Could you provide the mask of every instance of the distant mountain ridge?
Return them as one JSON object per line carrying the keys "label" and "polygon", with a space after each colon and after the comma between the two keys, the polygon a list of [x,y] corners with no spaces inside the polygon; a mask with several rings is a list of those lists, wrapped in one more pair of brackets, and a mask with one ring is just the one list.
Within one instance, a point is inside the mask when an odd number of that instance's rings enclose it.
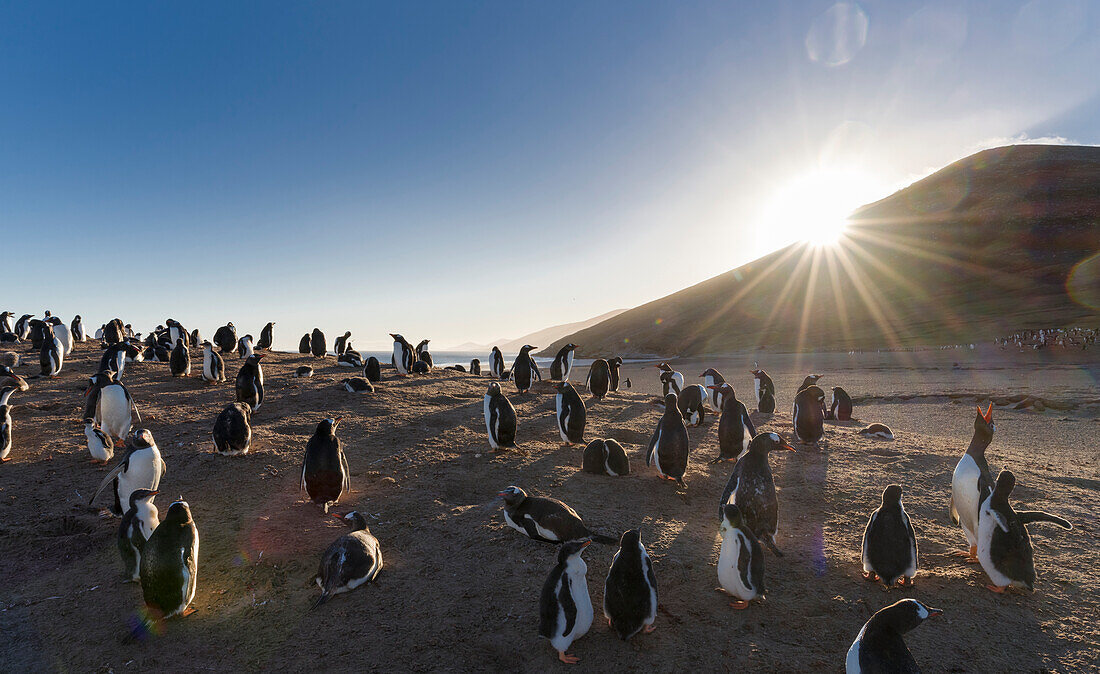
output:
{"label": "distant mountain ridge", "polygon": [[491,350],[492,346],[498,346],[504,354],[517,352],[525,345],[530,344],[538,348],[556,341],[569,334],[586,328],[612,318],[626,311],[626,309],[617,309],[586,320],[546,328],[515,339],[509,339],[503,338],[491,344],[482,344],[466,343],[448,350],[463,351]]}
{"label": "distant mountain ridge", "polygon": [[576,342],[581,356],[659,354],[667,356],[713,354],[753,348],[806,349],[872,348],[953,343],[986,340],[1022,328],[1099,322],[1100,280],[1100,147],[1017,145],[983,151],[959,161],[883,199],[856,210],[846,234],[834,248],[815,249],[805,244],[795,244],[708,280],[562,337],[542,351],[550,354],[567,341]]}

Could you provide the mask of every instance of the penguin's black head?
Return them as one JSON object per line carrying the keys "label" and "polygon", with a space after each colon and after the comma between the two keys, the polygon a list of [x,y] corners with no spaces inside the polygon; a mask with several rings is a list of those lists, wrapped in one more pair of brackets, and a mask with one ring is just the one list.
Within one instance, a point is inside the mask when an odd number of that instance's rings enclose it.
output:
{"label": "penguin's black head", "polygon": [[974,424],[976,433],[991,438],[995,430],[995,426],[992,415],[992,402],[990,402],[985,412],[982,411],[980,404],[977,408],[977,413]]}
{"label": "penguin's black head", "polygon": [[538,348],[538,347],[527,344],[528,345],[524,345],[521,349],[521,352],[529,352]]}
{"label": "penguin's black head", "polygon": [[620,540],[620,549],[630,549],[640,545],[640,529],[635,528],[627,531],[622,534]]}
{"label": "penguin's black head", "polygon": [[316,431],[317,435],[335,435],[336,428],[342,419],[342,417],[335,418],[328,418],[321,421],[318,425]]}
{"label": "penguin's black head", "polygon": [[623,363],[623,358],[618,356],[611,358],[607,361],[610,366],[621,366]]}
{"label": "penguin's black head", "polygon": [[188,502],[179,500],[172,503],[169,507],[166,514],[161,521],[162,524],[171,524],[179,526],[185,525],[192,522],[192,518]]}
{"label": "penguin's black head", "polygon": [[130,442],[133,447],[138,448],[145,448],[154,446],[155,442],[152,433],[148,429],[142,428],[136,428],[130,435]]}
{"label": "penguin's black head", "polygon": [[676,408],[678,399],[677,394],[671,392],[666,395],[664,400],[666,411]]}
{"label": "penguin's black head", "polygon": [[998,475],[994,492],[999,498],[1006,499],[1014,488],[1016,481],[1014,474],[1008,470],[1002,470]]}
{"label": "penguin's black head", "polygon": [[750,443],[748,450],[750,453],[765,454],[772,451],[780,450],[797,451],[780,435],[773,432],[763,432],[756,435]]}
{"label": "penguin's black head", "polygon": [[[717,391],[726,396],[735,397],[735,392],[732,386],[727,382],[721,383],[723,384],[707,386],[708,389]],[[700,376],[705,376],[705,374]]]}
{"label": "penguin's black head", "polygon": [[494,397],[502,394],[500,386],[497,382],[491,382],[488,388],[487,392],[487,396]]}
{"label": "penguin's black head", "polygon": [[555,387],[559,393],[563,393],[573,388],[569,382],[562,381],[556,384]]}
{"label": "penguin's black head", "polygon": [[521,488],[514,486],[509,486],[497,494],[502,497],[506,505],[517,505],[527,498],[526,492]]}
{"label": "penguin's black head", "polygon": [[943,615],[943,610],[929,607],[919,601],[912,599],[903,599],[880,610],[873,616],[872,621],[877,618],[899,634],[903,634],[912,630],[929,618]]}
{"label": "penguin's black head", "polygon": [[255,353],[249,357],[246,361],[251,364],[258,364],[260,360],[264,357],[264,353]]}
{"label": "penguin's black head", "polygon": [[723,531],[730,529],[743,528],[744,524],[742,513],[738,506],[731,504],[725,504],[722,509],[723,518],[722,527]]}
{"label": "penguin's black head", "polygon": [[584,549],[593,542],[589,537],[583,539],[573,540],[563,543],[559,551],[558,558],[558,563],[564,563],[571,557],[581,554]]}
{"label": "penguin's black head", "polygon": [[672,370],[671,366],[667,362],[663,362],[653,366],[665,372],[671,372]]}
{"label": "penguin's black head", "polygon": [[391,337],[392,338],[397,342],[405,342],[405,340],[402,335],[401,335],[397,333],[389,333]]}
{"label": "penguin's black head", "polygon": [[201,348],[208,349],[212,348],[212,343],[208,340],[203,340],[201,344]]}
{"label": "penguin's black head", "polygon": [[901,485],[891,484],[884,491],[882,495],[882,507],[893,506],[900,504],[902,496],[902,489]]}
{"label": "penguin's black head", "polygon": [[234,326],[233,322],[229,321],[231,322],[227,322],[226,327],[230,328],[234,328]]}
{"label": "penguin's black head", "polygon": [[699,376],[700,378],[708,376],[715,377],[721,377],[720,373],[714,368],[709,368],[703,372]]}
{"label": "penguin's black head", "polygon": [[234,403],[234,407],[239,411],[246,420],[250,420],[251,412],[251,408],[249,404],[243,403]]}
{"label": "penguin's black head", "polygon": [[754,375],[755,378],[759,379],[763,378],[766,374],[766,372],[760,369],[754,369],[749,372]]}
{"label": "penguin's black head", "polygon": [[97,425],[95,420],[94,417],[88,417],[83,420],[84,425],[92,425],[93,427]]}
{"label": "penguin's black head", "polygon": [[130,493],[129,502],[130,508],[134,508],[139,501],[151,501],[160,492],[156,490],[144,489],[137,489]]}
{"label": "penguin's black head", "polygon": [[331,513],[334,518],[342,520],[351,526],[353,531],[365,531],[369,534],[369,529],[365,517],[357,511],[352,511],[343,516],[336,513]]}

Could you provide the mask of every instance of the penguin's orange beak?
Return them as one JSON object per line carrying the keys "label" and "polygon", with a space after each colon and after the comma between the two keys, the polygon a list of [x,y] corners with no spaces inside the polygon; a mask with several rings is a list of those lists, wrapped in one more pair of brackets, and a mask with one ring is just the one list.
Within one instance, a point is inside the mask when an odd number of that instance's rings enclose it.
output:
{"label": "penguin's orange beak", "polygon": [[781,444],[781,447],[787,450],[792,451],[798,451],[792,446],[786,442],[785,442]]}
{"label": "penguin's orange beak", "polygon": [[343,516],[337,513],[330,513],[330,516],[336,519],[341,520],[343,519]]}
{"label": "penguin's orange beak", "polygon": [[930,607],[926,609],[929,611],[929,617],[935,617],[943,615],[943,610],[939,609],[931,608]]}
{"label": "penguin's orange beak", "polygon": [[587,540],[581,545],[582,549],[592,544],[592,542],[591,540]]}
{"label": "penguin's orange beak", "polygon": [[151,496],[156,495],[160,493],[159,490],[154,490],[150,492],[150,494]]}
{"label": "penguin's orange beak", "polygon": [[721,387],[712,385],[705,387],[711,390],[717,390]]}

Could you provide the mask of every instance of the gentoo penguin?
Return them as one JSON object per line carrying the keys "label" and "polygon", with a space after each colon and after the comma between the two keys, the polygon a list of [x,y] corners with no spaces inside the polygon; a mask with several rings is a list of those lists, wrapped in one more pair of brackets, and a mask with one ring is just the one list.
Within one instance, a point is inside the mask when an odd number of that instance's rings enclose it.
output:
{"label": "gentoo penguin", "polygon": [[24,314],[16,322],[14,328],[14,332],[20,340],[26,340],[30,335],[30,322],[33,317],[33,314]]}
{"label": "gentoo penguin", "polygon": [[530,354],[536,347],[529,345],[523,345],[513,364],[511,375],[514,380],[519,393],[523,394],[530,390],[531,386],[535,380],[541,378]]}
{"label": "gentoo penguin", "polygon": [[121,320],[116,317],[104,325],[103,330],[103,339],[109,346],[123,341],[126,336],[126,329]]}
{"label": "gentoo penguin", "polygon": [[550,380],[568,381],[571,371],[574,358],[575,349],[577,348],[577,344],[568,343],[559,350],[550,366]]}
{"label": "gentoo penguin", "polygon": [[341,381],[341,383],[346,391],[352,393],[374,393],[374,388],[371,382],[364,378],[356,377],[354,378],[346,378]]}
{"label": "gentoo penguin", "polygon": [[586,381],[586,385],[593,396],[599,399],[603,399],[607,394],[610,389],[610,369],[607,361],[603,359],[596,359],[591,364]]}
{"label": "gentoo penguin", "polygon": [[64,357],[64,347],[51,330],[48,335],[44,340],[41,346],[40,355],[40,363],[41,369],[40,376],[49,377],[54,377],[60,373],[63,365]]}
{"label": "gentoo penguin", "polygon": [[734,389],[727,383],[723,383],[714,388],[720,389],[718,399],[721,403],[721,417],[718,429],[718,436],[720,452],[718,456],[712,463],[739,459],[748,449],[749,443],[756,434],[756,430],[745,405],[737,399]]}
{"label": "gentoo penguin", "polygon": [[974,433],[967,449],[958,462],[952,477],[952,493],[950,505],[951,520],[961,525],[970,548],[968,552],[956,551],[956,556],[965,556],[968,563],[979,563],[977,555],[979,512],[982,503],[993,489],[994,482],[991,470],[986,459],[985,452],[993,437],[995,426],[992,417],[992,402],[984,413],[978,406],[974,426]]}
{"label": "gentoo penguin", "polygon": [[179,322],[172,319],[167,319],[166,322],[169,345],[173,346],[181,341],[187,342],[188,336],[186,329]]}
{"label": "gentoo penguin", "polygon": [[98,372],[90,378],[90,384],[84,395],[88,398],[84,417],[94,417],[104,433],[113,438],[124,439],[130,433],[136,409],[132,396],[123,383],[116,380],[110,370]]}
{"label": "gentoo penguin", "polygon": [[110,511],[119,516],[123,515],[122,504],[129,503],[129,496],[136,489],[145,489],[156,490],[162,477],[166,471],[166,465],[150,431],[140,428],[134,430],[129,437],[126,452],[116,466],[109,471],[89,501],[89,506],[95,499],[109,484],[113,484],[114,500]]}
{"label": "gentoo penguin", "polygon": [[345,349],[344,352],[337,356],[337,365],[343,367],[349,367],[362,368],[364,364],[359,353],[350,349]]}
{"label": "gentoo penguin", "polygon": [[853,406],[851,398],[847,392],[841,387],[832,387],[832,397],[829,418],[842,421],[848,421],[852,419]]}
{"label": "gentoo penguin", "polygon": [[433,367],[434,363],[431,354],[428,350],[427,346],[431,340],[424,339],[418,344],[415,349],[418,362],[424,362],[429,370]]}
{"label": "gentoo penguin", "polygon": [[123,579],[127,582],[139,582],[141,553],[150,536],[159,524],[158,511],[153,501],[159,491],[144,489],[137,489],[130,494],[127,510],[121,521],[117,537],[117,544],[124,564]]}
{"label": "gentoo penguin", "polygon": [[557,563],[544,584],[540,597],[539,635],[548,638],[557,652],[560,661],[569,664],[576,664],[580,658],[567,652],[573,641],[585,635],[591,626],[594,614],[587,586],[587,566],[581,557],[584,548],[591,544],[590,539],[566,542],[559,551]]}
{"label": "gentoo penguin", "polygon": [[863,577],[871,582],[880,579],[887,588],[896,582],[902,586],[912,586],[917,566],[917,543],[912,523],[901,502],[902,488],[899,484],[888,485],[882,495],[881,506],[872,513],[866,526],[862,544]]}
{"label": "gentoo penguin", "polygon": [[773,381],[765,371],[759,369],[755,369],[751,371],[755,379],[754,383],[758,409],[759,412],[769,414],[773,413],[775,409],[775,389]]}
{"label": "gentoo penguin", "polygon": [[847,653],[845,665],[847,674],[908,673],[919,673],[919,668],[905,644],[902,635],[918,626],[930,617],[942,615],[942,610],[929,607],[915,599],[903,599],[876,612],[861,629]]}
{"label": "gentoo penguin", "polygon": [[11,395],[19,390],[13,386],[2,386],[0,389],[0,405],[8,405]]}
{"label": "gentoo penguin", "polygon": [[489,444],[492,449],[513,448],[517,446],[515,441],[518,428],[518,420],[515,408],[503,393],[499,383],[494,381],[490,383],[484,398],[484,415]]}
{"label": "gentoo penguin", "polygon": [[144,349],[142,353],[142,360],[149,362],[168,362],[170,359],[170,353],[168,349],[159,344],[155,344]]}
{"label": "gentoo penguin", "polygon": [[313,367],[309,366],[299,366],[295,371],[295,376],[301,378],[306,377],[304,378],[312,377],[314,373]]}
{"label": "gentoo penguin", "polygon": [[509,486],[497,494],[504,499],[504,519],[509,526],[535,540],[553,544],[584,539],[591,539],[602,544],[615,544],[616,540],[610,537],[594,533],[587,528],[578,514],[570,507],[559,500],[546,497],[528,496],[524,490],[515,486]]}
{"label": "gentoo penguin", "polygon": [[29,337],[31,342],[32,348],[37,351],[41,350],[48,337],[52,339],[53,335],[51,327],[46,321],[35,319],[29,320],[30,333]]}
{"label": "gentoo penguin", "polygon": [[70,356],[73,350],[73,339],[72,334],[68,326],[64,325],[59,318],[53,317],[48,321],[51,326],[54,336],[61,344],[64,356]]}
{"label": "gentoo penguin", "polygon": [[142,350],[133,344],[126,342],[119,342],[109,346],[104,352],[99,364],[99,371],[110,369],[115,372],[116,379],[121,380],[127,362],[143,360]]}
{"label": "gentoo penguin", "polygon": [[347,347],[347,343],[351,336],[351,331],[347,331],[342,335],[337,337],[334,341],[334,351],[337,356],[343,354]]}
{"label": "gentoo penguin", "polygon": [[469,369],[469,373],[473,375],[480,376],[481,374],[481,364],[479,359],[473,358],[470,363]]}
{"label": "gentoo penguin", "polygon": [[252,411],[249,405],[238,401],[225,407],[216,419],[211,435],[215,453],[226,455],[235,455],[246,454],[250,451],[251,431],[250,421]]}
{"label": "gentoo penguin", "polygon": [[262,328],[259,340],[256,344],[256,349],[268,350],[272,348],[273,342],[273,328],[275,324],[274,322],[269,322]]}
{"label": "gentoo penguin", "polygon": [[199,536],[187,502],[177,501],[170,505],[165,516],[151,534],[142,551],[140,569],[140,579],[145,604],[156,615],[165,619],[178,615],[185,616],[194,611],[187,606],[193,601],[197,584],[197,572],[199,553]]}
{"label": "gentoo penguin", "polygon": [[[14,333],[13,326],[11,320],[14,314],[9,311],[0,312],[0,332]],[[79,319],[79,315],[75,318]]]}
{"label": "gentoo penguin", "polygon": [[720,533],[722,540],[717,568],[720,587],[736,599],[729,605],[736,609],[747,609],[750,601],[763,597],[765,592],[765,565],[763,551],[759,541],[749,526],[745,522],[739,506],[729,503],[721,507],[722,517],[720,527]]}
{"label": "gentoo penguin", "polygon": [[801,385],[799,386],[798,391],[801,391],[811,386],[815,386],[817,382],[823,375],[819,374],[811,374],[807,375]]}
{"label": "gentoo penguin", "polygon": [[321,358],[325,357],[327,350],[327,342],[324,333],[316,327],[312,331],[310,338],[310,352],[314,357]]}
{"label": "gentoo penguin", "polygon": [[812,385],[799,391],[795,397],[793,409],[793,422],[796,439],[803,444],[815,444],[824,436],[824,393],[818,386]]}
{"label": "gentoo penguin", "polygon": [[778,503],[768,455],[772,451],[781,449],[796,451],[780,435],[773,432],[757,434],[750,443],[748,451],[735,465],[719,503],[719,518],[724,516],[724,506],[729,503],[737,504],[749,529],[777,556],[784,556],[777,547],[775,541],[778,519]]}
{"label": "gentoo penguin", "polygon": [[628,475],[630,471],[629,460],[622,445],[613,439],[595,439],[585,447],[582,459],[582,470],[590,473],[614,476]]}
{"label": "gentoo penguin", "polygon": [[236,401],[248,404],[253,412],[259,409],[264,399],[264,377],[260,361],[265,354],[252,354],[240,368],[235,381]]}
{"label": "gentoo penguin", "polygon": [[94,417],[89,417],[84,419],[85,429],[85,435],[89,452],[94,462],[105,463],[114,457],[114,444],[110,436],[109,436],[100,429]]}
{"label": "gentoo penguin", "polygon": [[23,377],[17,374],[7,365],[0,365],[0,387],[12,387],[20,391],[25,391],[29,390],[29,385]]}
{"label": "gentoo penguin", "polygon": [[182,338],[177,341],[171,352],[169,360],[170,371],[173,377],[186,377],[190,375],[191,367],[189,352],[186,339]]}
{"label": "gentoo penguin", "polygon": [[689,449],[687,429],[677,405],[677,397],[675,393],[670,393],[665,396],[665,411],[649,443],[646,454],[646,466],[655,465],[659,477],[676,481],[680,486],[684,486],[683,477],[686,471]]}
{"label": "gentoo penguin", "polygon": [[891,429],[886,425],[879,423],[873,423],[857,431],[857,434],[889,440],[894,440],[894,436]]}
{"label": "gentoo penguin", "polygon": [[419,360],[413,361],[411,372],[413,374],[428,374],[430,371],[430,365],[425,361]]}
{"label": "gentoo penguin", "polygon": [[201,348],[203,341],[201,334],[197,328],[192,330],[190,334],[189,345],[192,348]]}
{"label": "gentoo penguin", "polygon": [[556,385],[557,390],[556,399],[556,419],[560,437],[565,444],[584,443],[583,434],[586,426],[587,416],[585,404],[573,386],[567,382],[561,382]]}
{"label": "gentoo penguin", "polygon": [[70,331],[74,341],[79,342],[87,341],[87,337],[82,324],[82,320],[80,315],[76,315],[70,325]]}
{"label": "gentoo penguin", "polygon": [[298,350],[299,354],[311,354],[311,335],[307,333],[303,335],[300,341]]}
{"label": "gentoo penguin", "polygon": [[370,356],[367,360],[363,370],[363,376],[369,381],[373,383],[378,383],[381,379],[380,363],[376,357]]}
{"label": "gentoo penguin", "polygon": [[203,355],[203,366],[201,378],[206,382],[211,383],[217,383],[225,381],[225,370],[224,362],[221,356],[213,350],[213,345],[208,341],[202,341]]}
{"label": "gentoo penguin", "polygon": [[704,379],[705,388],[710,392],[709,398],[709,402],[713,410],[718,411],[724,410],[722,400],[723,390],[720,388],[722,384],[726,383],[724,378],[719,371],[713,368],[709,368],[698,376]]}
{"label": "gentoo penguin", "polygon": [[679,411],[689,426],[698,427],[703,423],[705,416],[705,403],[708,398],[708,393],[702,385],[693,385],[685,388],[678,397],[677,403]]}
{"label": "gentoo penguin", "polygon": [[0,463],[6,462],[10,461],[9,455],[12,447],[12,419],[10,415],[11,406],[7,404],[0,404]]}
{"label": "gentoo penguin", "polygon": [[237,348],[238,344],[235,327],[232,322],[228,322],[227,324],[218,328],[215,333],[213,339],[213,343],[217,345],[223,354],[232,352]]}
{"label": "gentoo penguin", "polygon": [[449,370],[466,373],[467,371],[466,367],[460,364],[450,365],[445,367],[444,369]]}
{"label": "gentoo penguin", "polygon": [[313,604],[311,610],[320,606],[335,595],[350,591],[375,579],[383,567],[383,561],[378,540],[372,535],[362,514],[355,510],[343,516],[333,513],[333,517],[343,520],[352,526],[352,531],[331,543],[322,556],[317,575],[313,579],[321,590],[321,594]]}
{"label": "gentoo penguin", "polygon": [[494,345],[489,357],[489,364],[491,376],[499,380],[505,380],[505,364],[503,356],[499,348]]}
{"label": "gentoo penguin", "polygon": [[667,396],[670,392],[679,395],[685,385],[685,381],[682,374],[672,369],[668,363],[663,362],[654,366],[661,371],[660,380],[662,384],[662,395]]}
{"label": "gentoo penguin", "polygon": [[1015,511],[1007,499],[1015,484],[1015,477],[1009,470],[1001,470],[994,489],[981,505],[978,528],[978,557],[992,584],[987,586],[992,592],[1003,593],[1009,586],[1033,591],[1036,577],[1031,540],[1026,525],[1035,522],[1050,522],[1066,529],[1072,529],[1071,523],[1060,517],[1040,511]]}
{"label": "gentoo penguin", "polygon": [[[618,368],[623,366],[623,357],[619,356],[615,356],[614,358],[607,358],[607,371],[610,375],[610,390],[618,390]],[[628,385],[627,388],[631,388]]]}
{"label": "gentoo penguin", "polygon": [[238,358],[246,359],[253,355],[254,351],[253,346],[253,340],[252,335],[248,334],[238,339],[237,348],[237,352]]}
{"label": "gentoo penguin", "polygon": [[646,634],[652,632],[658,605],[658,588],[651,560],[640,538],[640,529],[633,529],[623,533],[620,539],[619,549],[614,556],[605,582],[603,610],[610,627],[625,641],[644,629]]}
{"label": "gentoo penguin", "polygon": [[325,512],[350,490],[350,470],[339,439],[335,436],[335,430],[341,419],[328,418],[321,421],[307,444],[302,469],[300,486],[314,503],[322,506]]}
{"label": "gentoo penguin", "polygon": [[412,372],[412,367],[415,360],[415,351],[411,345],[402,335],[395,333],[389,333],[394,340],[393,351],[391,362],[399,376],[406,376]]}

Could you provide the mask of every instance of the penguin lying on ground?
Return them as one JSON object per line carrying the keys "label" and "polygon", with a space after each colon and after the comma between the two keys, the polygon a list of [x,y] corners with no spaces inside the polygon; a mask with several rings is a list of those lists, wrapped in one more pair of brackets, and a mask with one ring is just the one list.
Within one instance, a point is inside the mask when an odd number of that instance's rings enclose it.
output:
{"label": "penguin lying on ground", "polygon": [[594,614],[587,586],[587,567],[580,554],[593,541],[587,540],[567,541],[559,551],[557,563],[544,584],[540,597],[539,635],[549,639],[556,650],[561,661],[568,664],[576,664],[580,659],[567,652],[573,641],[585,635],[591,626]]}
{"label": "penguin lying on ground", "polygon": [[25,379],[16,373],[7,365],[0,365],[0,387],[12,387],[24,392],[29,390],[29,385]]}
{"label": "penguin lying on ground", "polygon": [[867,674],[891,672],[915,673],[920,671],[901,635],[910,631],[931,617],[942,615],[942,610],[929,607],[914,599],[903,599],[876,612],[861,629],[846,656],[846,674]]}
{"label": "penguin lying on ground", "polygon": [[154,490],[138,489],[130,494],[127,510],[121,521],[117,537],[118,548],[124,564],[123,579],[128,582],[139,582],[141,553],[150,536],[159,524],[158,510],[152,501],[159,492]]}
{"label": "penguin lying on ground", "polygon": [[310,608],[315,609],[337,594],[348,592],[375,579],[383,567],[383,561],[378,541],[371,533],[362,514],[355,510],[343,516],[333,513],[333,517],[343,520],[352,526],[352,531],[333,542],[323,554],[315,581],[321,589],[321,594]]}
{"label": "penguin lying on ground", "polygon": [[740,509],[735,504],[727,504],[722,507],[722,516],[720,531],[722,541],[717,568],[718,577],[721,588],[736,599],[729,605],[736,609],[747,609],[751,600],[763,598],[765,590],[764,574],[765,566],[763,550],[757,538],[745,523]]}
{"label": "penguin lying on ground", "polygon": [[295,376],[299,378],[308,378],[313,376],[314,372],[313,368],[309,366],[299,366],[295,372]]}
{"label": "penguin lying on ground", "polygon": [[509,486],[497,494],[504,499],[504,519],[509,526],[535,540],[554,544],[589,538],[596,542],[604,544],[616,544],[615,539],[592,532],[586,527],[578,514],[566,504],[556,499],[546,497],[528,496],[524,490],[515,486]]}
{"label": "penguin lying on ground", "polygon": [[189,607],[196,593],[199,550],[199,536],[188,505],[185,501],[177,501],[170,505],[164,518],[151,534],[142,551],[140,567],[140,578],[145,604],[156,615],[165,619],[178,615],[185,616],[193,612]]}
{"label": "penguin lying on ground", "polygon": [[596,439],[589,443],[585,448],[582,459],[582,470],[590,473],[614,476],[628,475],[630,471],[629,460],[622,445],[613,439]]}
{"label": "penguin lying on ground", "polygon": [[1066,529],[1072,529],[1072,524],[1061,517],[1040,511],[1015,511],[1009,502],[1008,497],[1015,485],[1015,476],[1009,471],[1003,469],[998,476],[994,490],[982,503],[979,516],[977,553],[982,566],[993,583],[986,588],[998,593],[1003,593],[1010,587],[1033,591],[1036,577],[1031,540],[1026,525],[1036,522],[1050,522]]}
{"label": "penguin lying on ground", "polygon": [[880,507],[872,513],[866,526],[862,544],[863,575],[866,580],[873,581],[880,578],[884,586],[890,587],[896,582],[902,586],[912,586],[918,559],[915,533],[910,519],[901,502],[902,486],[894,484],[887,487],[882,494]]}
{"label": "penguin lying on ground", "polygon": [[655,630],[654,624],[658,605],[658,590],[652,562],[640,538],[640,529],[633,529],[623,533],[605,581],[603,610],[611,629],[625,641],[644,629],[647,634]]}
{"label": "penguin lying on ground", "polygon": [[736,464],[724,490],[719,506],[719,518],[724,517],[724,506],[729,503],[737,504],[748,528],[777,556],[783,556],[775,544],[778,518],[778,503],[772,474],[769,462],[769,452],[782,449],[796,451],[777,433],[759,433],[750,443],[748,451]]}
{"label": "penguin lying on ground", "polygon": [[358,377],[353,378],[346,378],[342,380],[343,388],[347,391],[353,393],[360,393],[364,392],[369,393],[374,393],[374,388],[370,381],[364,378]]}
{"label": "penguin lying on ground", "polygon": [[858,434],[870,437],[874,437],[887,440],[894,440],[894,435],[891,429],[886,425],[878,423],[873,423],[857,431]]}

